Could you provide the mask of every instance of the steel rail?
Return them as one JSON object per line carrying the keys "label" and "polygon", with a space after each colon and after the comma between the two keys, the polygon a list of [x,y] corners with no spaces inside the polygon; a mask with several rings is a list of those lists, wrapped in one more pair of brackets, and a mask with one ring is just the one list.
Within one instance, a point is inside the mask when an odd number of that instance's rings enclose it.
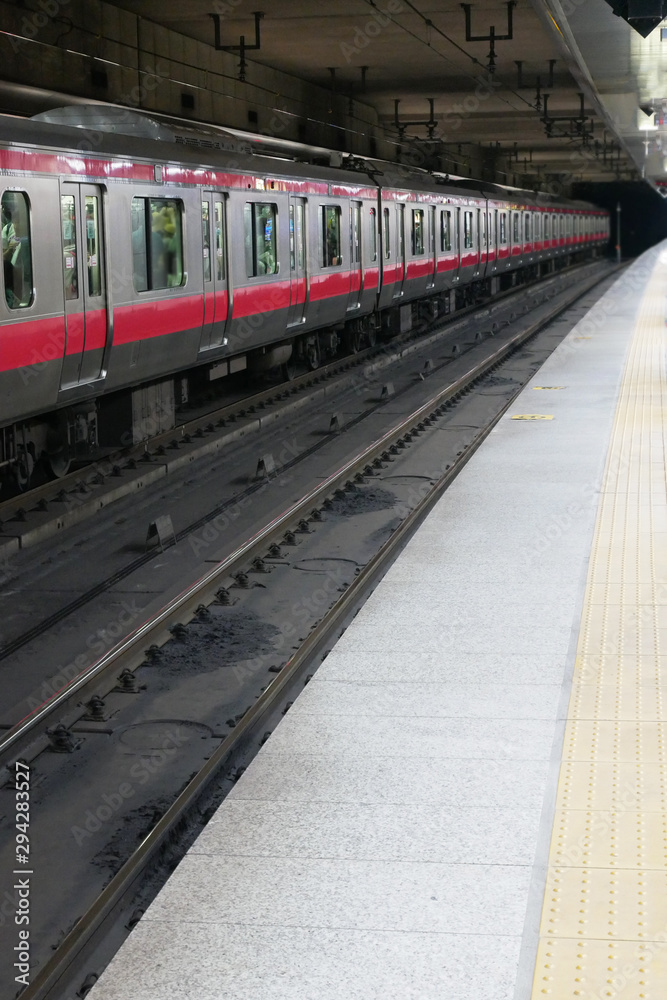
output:
{"label": "steel rail", "polygon": [[[18,650],[134,572],[154,557],[154,552],[145,552],[120,568],[111,575],[33,625],[24,632],[4,642],[0,647],[0,660],[5,660]],[[404,361],[412,353],[421,351],[444,336],[451,336],[457,328],[466,327],[470,320],[461,319],[456,322],[440,328],[401,347],[392,347],[391,351],[376,352],[364,369],[364,378],[397,360]],[[231,432],[231,437],[244,436],[246,429],[260,428],[265,421],[272,422],[320,395],[326,396],[332,390],[338,391],[348,381],[352,382],[360,376],[353,374],[348,377],[343,376],[329,386],[323,385],[316,389],[309,395],[302,395],[279,409],[262,416],[254,417],[245,425],[239,424],[238,429]],[[236,501],[231,496],[227,501],[210,511],[201,518],[179,530],[174,537],[177,543],[221,514],[225,507]],[[192,447],[188,453],[188,462],[194,461],[200,452],[209,451],[211,442],[208,433],[211,428],[208,424],[205,432],[192,434],[197,439],[209,439],[200,444],[189,439],[189,443]],[[103,505],[103,495],[95,490],[88,490],[87,516],[93,516]],[[291,467],[325,444],[324,439],[290,461],[284,468]],[[548,283],[540,288],[540,306],[556,292]],[[497,306],[483,310],[479,314],[493,328],[493,316]],[[239,496],[250,496],[262,487],[256,482],[244,489]],[[430,370],[430,375],[438,371],[451,362],[450,357]],[[383,403],[379,399],[374,405],[364,411],[364,416],[369,415]],[[122,495],[126,495],[135,488],[129,481]],[[80,520],[81,507],[76,508],[76,521]],[[354,365],[341,363],[343,372]],[[144,473],[137,471],[136,476],[143,479]],[[596,265],[587,265],[585,271],[591,270]],[[356,421],[352,421],[342,429],[346,430]],[[60,528],[60,516],[56,515],[56,522]],[[280,398],[291,395],[287,392],[282,392]],[[220,440],[224,440],[225,434],[221,432]],[[530,307],[524,303],[524,312]],[[407,390],[405,386],[397,395]],[[328,381],[325,376],[321,381]],[[161,465],[159,458],[156,464]]]}
{"label": "steel rail", "polygon": [[556,305],[546,318],[539,319],[517,334],[492,354],[471,368],[455,381],[442,389],[432,398],[351,459],[313,490],[271,521],[219,563],[174,598],[152,618],[146,621],[37,708],[0,737],[0,756],[5,755],[9,749],[27,736],[92,680],[101,676],[122,658],[137,650],[138,646],[168,624],[170,620],[187,611],[189,606],[201,603],[203,592],[219,584],[242,564],[250,560],[279,532],[302,519],[320,502],[362,468],[371,463],[426,416],[478,380],[575,300],[601,280],[600,275],[583,281],[573,294],[561,293],[565,301]]}
{"label": "steel rail", "polygon": [[[193,417],[136,445],[126,446],[93,460],[81,468],[0,502],[0,527],[12,521],[21,510],[32,510],[40,501],[56,502],[56,494],[78,486],[89,470],[101,465],[127,468],[129,462],[139,461],[156,449],[170,445],[173,440],[181,442],[188,436],[198,435],[209,424],[224,420],[265,407],[268,402],[287,398],[374,359],[383,356],[390,361],[401,355],[407,345],[419,346],[420,341],[452,332],[458,322],[469,319],[475,311],[506,303],[508,298],[532,293],[542,287],[547,287],[565,273],[575,276],[577,271],[587,269],[602,261],[596,260],[587,262],[504,291],[494,296],[492,301],[464,307],[446,316],[439,316],[420,337],[413,332],[394,338],[389,344],[370,347],[334,360],[316,369],[297,376],[290,381],[280,383]],[[434,331],[433,324],[438,324],[438,329]]]}
{"label": "steel rail", "polygon": [[[45,1000],[59,984],[79,955],[143,874],[178,824],[201,798],[228,758],[277,706],[283,693],[360,603],[363,596],[381,576],[407,539],[501,419],[523,388],[519,385],[504,405],[479,432],[467,448],[432,486],[415,508],[411,511],[311,632],[252,706],[191,780],[69,933],[29,986],[20,993],[20,1000]],[[549,313],[515,336],[490,356],[437,394],[335,473],[315,490],[273,521],[195,584],[198,593],[228,570],[232,561],[244,558],[271,534],[295,518],[295,511],[311,505],[349,477],[360,464],[365,465],[424,418],[434,419],[438,408],[486,374],[602,279],[597,278],[585,282]],[[182,609],[193,594],[195,588],[190,588],[158,614],[156,621],[164,622],[166,614]],[[124,649],[146,637],[147,622],[120,649]]]}

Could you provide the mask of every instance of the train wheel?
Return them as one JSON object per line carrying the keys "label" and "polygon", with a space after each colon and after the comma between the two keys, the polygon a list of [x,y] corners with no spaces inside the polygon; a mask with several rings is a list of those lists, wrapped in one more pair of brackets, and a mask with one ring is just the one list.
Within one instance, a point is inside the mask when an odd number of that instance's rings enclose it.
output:
{"label": "train wheel", "polygon": [[280,366],[281,376],[282,380],[288,382],[293,380],[297,374],[297,367],[295,361],[291,358]]}
{"label": "train wheel", "polygon": [[72,460],[68,436],[67,424],[65,419],[61,414],[58,418],[49,424],[43,454],[47,469],[54,478],[61,478],[68,473]]}
{"label": "train wheel", "polygon": [[375,347],[377,342],[377,332],[376,327],[372,322],[368,328],[366,337],[368,345],[371,348]]}
{"label": "train wheel", "polygon": [[305,348],[305,354],[308,370],[313,371],[320,367],[321,361],[321,355],[319,341],[316,334],[313,336],[308,338]]}
{"label": "train wheel", "polygon": [[31,478],[34,467],[34,459],[30,453],[24,453],[14,466],[13,471],[18,489],[23,492],[30,488]]}
{"label": "train wheel", "polygon": [[57,479],[63,477],[68,474],[71,464],[71,457],[63,449],[60,453],[46,454],[46,464],[53,477]]}
{"label": "train wheel", "polygon": [[346,353],[356,354],[362,349],[362,335],[360,330],[355,325],[355,328],[346,331],[344,341]]}

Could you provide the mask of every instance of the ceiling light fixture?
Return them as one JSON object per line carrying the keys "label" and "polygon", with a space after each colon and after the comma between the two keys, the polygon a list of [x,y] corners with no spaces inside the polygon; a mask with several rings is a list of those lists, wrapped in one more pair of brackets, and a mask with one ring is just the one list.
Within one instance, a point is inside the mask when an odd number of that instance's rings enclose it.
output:
{"label": "ceiling light fixture", "polygon": [[606,0],[616,15],[622,18],[643,37],[647,37],[667,16],[667,0]]}

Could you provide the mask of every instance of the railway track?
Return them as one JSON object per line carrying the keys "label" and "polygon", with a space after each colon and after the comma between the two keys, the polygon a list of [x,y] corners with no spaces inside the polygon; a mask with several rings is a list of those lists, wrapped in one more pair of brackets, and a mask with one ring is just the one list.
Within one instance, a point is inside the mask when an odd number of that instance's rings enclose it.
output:
{"label": "railway track", "polygon": [[[216,661],[215,638],[244,620],[263,633],[254,648],[224,650],[234,693],[216,702],[217,669],[208,662],[202,673],[216,682],[199,687],[193,705],[206,693],[212,705],[200,707],[201,747],[191,738],[174,771],[169,795],[162,798],[157,821],[134,833],[133,849],[114,861],[111,880],[89,887],[86,912],[75,909],[51,955],[46,948],[30,984],[20,995],[27,1000],[83,995],[96,977],[110,926],[118,927],[121,913],[132,923],[153,889],[162,867],[172,864],[176,840],[181,848],[206,813],[219,802],[319,660],[380,577],[393,556],[503,414],[540,359],[517,357],[551,320],[601,280],[592,273],[542,307],[482,358],[474,358],[454,381],[430,392],[410,413],[266,525],[47,702],[0,737],[0,760],[12,768],[18,755],[41,777],[37,788],[60,781],[73,760],[80,780],[114,789],[108,768],[93,779],[86,769],[105,755],[104,743],[116,736],[147,753],[156,733],[186,724],[160,714],[171,701],[163,686],[194,685],[183,664],[203,653]],[[301,582],[302,598],[294,590],[295,569],[315,572],[321,586]],[[71,772],[60,793],[72,802],[75,788]],[[311,613],[294,621],[294,599]],[[152,725],[145,746],[137,734]],[[292,615],[292,630],[276,628]],[[156,784],[163,786],[167,769],[161,769]],[[66,878],[78,885],[81,870]],[[110,827],[102,837],[116,844]],[[51,864],[59,851],[50,845]],[[83,832],[80,847],[92,839]],[[361,526],[352,526],[355,509]]]}
{"label": "railway track", "polygon": [[31,547],[94,515],[116,500],[132,494],[241,439],[261,432],[268,422],[282,419],[309,400],[327,394],[327,383],[331,383],[333,396],[344,386],[359,379],[359,371],[370,374],[389,366],[397,360],[446,336],[454,336],[474,316],[491,328],[498,314],[506,313],[508,302],[516,302],[517,309],[522,309],[522,300],[548,291],[565,278],[575,280],[578,274],[598,265],[589,262],[498,294],[493,301],[482,306],[470,306],[438,319],[387,343],[357,352],[284,382],[210,409],[199,408],[200,412],[168,431],[153,436],[146,441],[111,452],[86,466],[57,479],[42,484],[0,502],[0,555],[7,557],[21,549]]}
{"label": "railway track", "polygon": [[[428,334],[340,360],[315,373],[302,376],[289,385],[271,388],[184,424],[176,431],[161,435],[124,456],[120,466],[111,458],[56,483],[49,483],[23,498],[16,498],[0,506],[5,543],[27,548],[48,537],[106,510],[111,503],[183,473],[198,461],[211,457],[270,428],[277,427],[318,401],[336,411],[338,398],[345,389],[367,386],[372,378],[424,350],[451,340],[451,352],[444,360],[433,362],[428,372],[431,376],[452,363],[473,322],[482,327],[487,337],[538,302],[554,295],[565,276],[558,275],[507,299],[440,325]],[[48,614],[35,616],[31,626],[4,638],[0,646],[0,661],[5,660],[132,575],[154,558],[154,551],[144,551],[116,566],[114,570]],[[263,489],[265,476],[259,474],[220,503],[175,530],[174,541],[181,541]],[[335,427],[336,431],[349,429],[386,405],[387,398],[370,399],[357,417]],[[283,473],[327,445],[325,436],[279,465]],[[568,282],[601,266],[588,264],[581,273],[568,272]],[[463,351],[478,344],[479,331],[463,346]],[[409,385],[395,389],[395,398],[405,392]],[[8,538],[10,530],[18,533]]]}

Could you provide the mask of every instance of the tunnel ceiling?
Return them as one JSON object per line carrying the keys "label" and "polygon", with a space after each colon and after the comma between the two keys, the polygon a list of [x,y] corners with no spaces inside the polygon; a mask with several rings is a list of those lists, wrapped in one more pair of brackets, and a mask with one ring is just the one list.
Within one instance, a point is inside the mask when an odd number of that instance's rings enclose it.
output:
{"label": "tunnel ceiling", "polygon": [[[217,39],[221,46],[237,46],[244,35],[246,67],[241,72],[239,50],[234,50],[231,71],[251,82],[260,65],[280,71],[336,94],[335,108],[341,108],[341,98],[366,105],[377,114],[382,137],[405,149],[419,150],[425,163],[434,156],[453,174],[470,175],[473,163],[486,165],[487,175],[508,183],[565,186],[573,180],[613,180],[643,177],[658,185],[666,176],[661,147],[662,119],[667,120],[667,96],[663,101],[663,41],[660,26],[645,39],[614,12],[606,0],[478,0],[465,5],[455,0],[286,0],[266,5],[259,23],[260,47],[255,50],[256,10],[262,11],[260,0],[118,0],[112,6],[166,29],[212,47]],[[466,38],[466,16],[473,39]]]}
{"label": "tunnel ceiling", "polygon": [[[433,99],[435,127],[430,130],[435,140],[449,148],[453,161],[466,156],[467,143],[492,149],[497,170],[510,174],[576,175],[577,179],[614,179],[641,175],[662,176],[662,156],[644,153],[647,139],[655,147],[654,135],[643,130],[654,121],[642,113],[626,65],[640,63],[644,49],[660,49],[660,29],[645,40],[614,14],[605,0],[557,3],[546,0],[519,0],[514,4],[489,0],[462,5],[458,0],[323,0],[285,0],[267,6],[260,24],[260,49],[246,52],[246,59],[279,69],[371,104],[379,113],[384,128],[393,136],[428,138],[428,122],[431,114],[429,98]],[[244,0],[213,3],[208,0],[125,0],[117,5],[204,42],[213,43],[216,26],[211,14],[219,11],[220,44],[255,44],[254,9]],[[496,35],[494,72],[489,72],[491,40],[466,41],[466,5],[472,37]],[[399,100],[398,123],[406,123],[404,133],[395,126],[395,101]],[[512,38],[507,40],[508,19],[511,15]]]}

